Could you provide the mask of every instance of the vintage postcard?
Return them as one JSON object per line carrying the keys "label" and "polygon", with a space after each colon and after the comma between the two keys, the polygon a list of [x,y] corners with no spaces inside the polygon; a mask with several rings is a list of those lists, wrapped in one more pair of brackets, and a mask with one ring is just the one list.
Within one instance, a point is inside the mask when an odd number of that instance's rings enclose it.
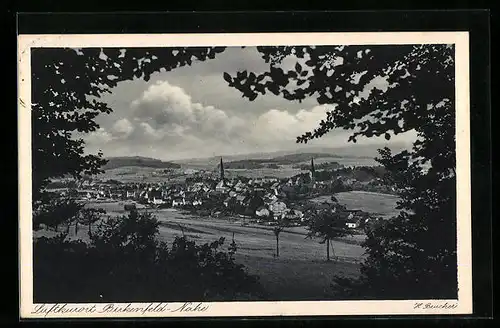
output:
{"label": "vintage postcard", "polygon": [[19,105],[20,317],[24,318],[207,317],[472,314],[472,300],[469,114],[469,37],[467,32],[394,32],[388,33],[304,33],[210,34],[18,35]]}

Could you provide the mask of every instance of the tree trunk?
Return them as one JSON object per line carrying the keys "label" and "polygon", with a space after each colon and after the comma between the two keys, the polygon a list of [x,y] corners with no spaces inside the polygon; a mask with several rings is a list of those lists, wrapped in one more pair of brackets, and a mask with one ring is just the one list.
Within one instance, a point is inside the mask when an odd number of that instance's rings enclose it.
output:
{"label": "tree trunk", "polygon": [[276,235],[276,256],[279,257],[279,235]]}
{"label": "tree trunk", "polygon": [[75,221],[75,237],[77,235],[78,231],[78,221]]}
{"label": "tree trunk", "polygon": [[330,261],[330,244],[329,239],[326,240],[327,254],[327,261]]}
{"label": "tree trunk", "polygon": [[89,222],[88,230],[88,234],[91,239],[92,236],[92,222]]}

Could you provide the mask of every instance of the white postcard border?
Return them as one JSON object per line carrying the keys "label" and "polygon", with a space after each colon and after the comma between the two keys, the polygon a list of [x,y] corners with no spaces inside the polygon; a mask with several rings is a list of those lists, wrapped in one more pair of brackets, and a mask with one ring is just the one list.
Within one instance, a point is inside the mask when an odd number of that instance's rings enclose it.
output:
{"label": "white postcard border", "polygon": [[[472,314],[472,258],[471,225],[469,91],[469,32],[369,32],[365,33],[285,33],[175,34],[53,35],[18,35],[18,92],[19,192],[19,206],[20,314],[23,318],[156,317],[177,317],[288,316],[361,315],[393,315]],[[234,46],[303,45],[353,45],[414,44],[455,44],[456,58],[456,124],[457,208],[458,276],[459,289],[457,300],[352,301],[244,302],[208,302],[187,304],[183,303],[129,303],[51,304],[33,304],[31,173],[31,116],[30,112],[31,86],[30,49],[38,47],[158,47],[181,46]],[[114,312],[110,309],[126,309],[128,305],[128,312]]]}

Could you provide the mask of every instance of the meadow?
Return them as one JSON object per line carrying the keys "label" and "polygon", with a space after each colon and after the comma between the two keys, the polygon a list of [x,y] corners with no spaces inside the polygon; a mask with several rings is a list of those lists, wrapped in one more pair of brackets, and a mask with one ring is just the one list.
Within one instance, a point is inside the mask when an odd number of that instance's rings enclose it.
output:
{"label": "meadow", "polygon": [[[371,158],[337,157],[322,157],[314,159],[314,164],[318,165],[325,163],[336,162],[344,166],[375,166],[379,165],[375,160]],[[309,161],[299,162],[293,165],[310,165],[311,161],[307,160]]]}
{"label": "meadow", "polygon": [[[308,300],[335,299],[330,287],[334,275],[355,276],[359,274],[359,263],[364,257],[364,251],[359,242],[364,236],[356,236],[341,240],[332,241],[332,260],[327,263],[325,244],[320,244],[318,239],[312,239],[306,238],[307,230],[303,227],[294,227],[285,229],[280,235],[279,248],[280,256],[276,258],[276,240],[271,227],[248,223],[239,218],[228,219],[204,217],[196,217],[188,213],[172,209],[155,209],[139,208],[139,211],[149,211],[160,221],[159,238],[170,244],[176,236],[185,236],[199,243],[207,243],[217,240],[221,237],[226,238],[222,249],[227,251],[233,237],[237,246],[235,258],[238,263],[245,265],[248,272],[259,276],[260,280],[268,294],[269,300]],[[124,202],[89,202],[86,207],[104,208],[109,215],[126,215],[123,208]],[[70,230],[68,238],[88,241],[87,227],[81,225],[76,236],[73,226]],[[34,233],[38,236],[48,236],[56,233],[43,230]],[[66,230],[62,226],[61,231]]]}
{"label": "meadow", "polygon": [[[331,242],[332,261],[326,262],[326,244],[320,244],[320,240],[307,238],[307,227],[287,227],[279,236],[279,257],[276,257],[276,239],[271,227],[248,222],[244,218],[238,217],[226,218],[198,217],[184,211],[173,209],[150,209],[138,204],[139,211],[149,211],[160,221],[159,238],[170,244],[176,236],[185,236],[199,243],[208,243],[224,237],[225,241],[222,249],[227,250],[233,238],[237,246],[235,257],[237,262],[245,265],[249,273],[257,275],[269,295],[269,300],[307,300],[336,299],[330,286],[334,275],[351,276],[359,275],[359,264],[365,257],[364,250],[360,245],[366,236],[362,234],[340,238]],[[338,201],[349,209],[359,209],[388,218],[398,212],[395,207],[398,197],[389,195],[367,192],[343,192],[336,194]],[[123,201],[95,201],[85,206],[105,209],[108,215],[126,215]],[[71,228],[69,238],[88,240],[87,227],[81,226],[76,236]],[[329,201],[329,197],[316,197],[315,202]],[[47,232],[36,232],[43,235],[51,234]]]}
{"label": "meadow", "polygon": [[276,239],[271,227],[242,222],[241,218],[232,220],[211,218],[196,218],[178,211],[167,209],[153,212],[160,222],[160,238],[168,242],[176,236],[184,235],[201,243],[210,242],[222,237],[226,238],[224,248],[228,247],[233,238],[237,246],[236,261],[246,266],[249,273],[258,275],[271,300],[305,300],[334,299],[330,286],[334,275],[353,276],[359,274],[359,263],[364,257],[364,249],[358,245],[359,235],[349,240],[335,240],[331,244],[335,257],[331,262],[326,262],[326,251],[325,244],[320,244],[318,239],[312,239],[306,238],[307,230],[303,227],[295,227],[286,229],[280,234],[279,243],[279,257],[276,257]]}
{"label": "meadow", "polygon": [[[389,218],[398,214],[400,212],[396,208],[399,197],[395,195],[385,194],[373,192],[361,191],[351,191],[347,192],[341,192],[334,194],[340,204],[346,205],[347,209],[354,210],[358,209],[384,218]],[[319,203],[326,202],[331,202],[331,196],[320,196],[310,200]]]}
{"label": "meadow", "polygon": [[103,181],[108,180],[116,180],[125,183],[161,183],[167,180],[172,183],[185,181],[184,169],[175,169],[168,173],[165,173],[163,169],[147,167],[131,166],[122,167],[105,170],[105,172],[94,177]]}

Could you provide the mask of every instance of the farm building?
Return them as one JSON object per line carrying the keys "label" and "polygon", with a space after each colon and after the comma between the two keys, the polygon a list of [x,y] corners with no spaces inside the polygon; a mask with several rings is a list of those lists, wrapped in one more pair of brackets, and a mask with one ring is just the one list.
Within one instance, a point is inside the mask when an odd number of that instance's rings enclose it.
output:
{"label": "farm building", "polygon": [[351,229],[355,229],[359,227],[359,223],[358,222],[350,221],[348,222],[346,222],[346,226]]}
{"label": "farm building", "polygon": [[258,208],[255,213],[257,217],[268,217],[270,213],[268,209],[263,206],[262,206]]}

